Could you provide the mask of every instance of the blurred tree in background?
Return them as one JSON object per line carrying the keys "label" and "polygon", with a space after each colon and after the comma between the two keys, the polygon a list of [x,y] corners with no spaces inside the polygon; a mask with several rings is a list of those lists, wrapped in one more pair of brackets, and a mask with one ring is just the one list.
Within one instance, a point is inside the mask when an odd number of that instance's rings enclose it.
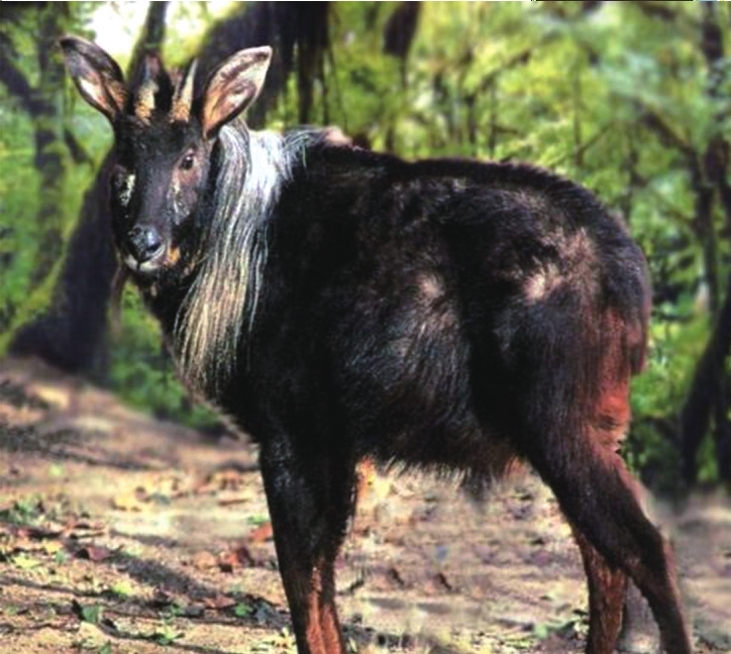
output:
{"label": "blurred tree in background", "polygon": [[[161,348],[160,337],[132,291],[124,292],[122,322],[116,337],[107,337],[107,312],[114,270],[105,205],[104,161],[111,142],[107,123],[78,101],[62,71],[54,40],[67,30],[95,37],[133,73],[144,48],[161,49],[169,65],[180,65],[199,55],[203,74],[224,57],[242,47],[271,43],[276,54],[264,94],[249,116],[251,125],[284,128],[298,123],[337,124],[360,145],[392,151],[406,157],[455,156],[528,161],[554,170],[592,188],[612,210],[623,216],[648,256],[655,289],[651,355],[647,372],[634,385],[635,419],[625,456],[656,489],[675,490],[689,484],[731,482],[731,4],[605,1],[522,3],[234,3],[230,4],[140,3],[31,3],[1,5],[0,39],[0,350],[37,354],[64,368],[96,377],[140,407],[200,425],[212,419],[191,406]],[[120,38],[107,44],[110,20]],[[118,11],[104,22],[102,12]]]}

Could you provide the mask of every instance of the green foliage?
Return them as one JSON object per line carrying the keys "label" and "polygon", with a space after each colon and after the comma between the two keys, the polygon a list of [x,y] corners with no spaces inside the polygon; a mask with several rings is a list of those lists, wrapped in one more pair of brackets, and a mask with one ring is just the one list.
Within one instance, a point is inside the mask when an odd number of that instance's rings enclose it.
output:
{"label": "green foliage", "polygon": [[127,580],[122,580],[112,585],[110,591],[114,597],[123,600],[128,599],[134,596],[134,589],[131,583]]}
{"label": "green foliage", "polygon": [[22,526],[35,525],[39,523],[44,512],[40,497],[31,496],[24,498],[17,499],[11,507],[0,509],[0,521]]}
{"label": "green foliage", "polygon": [[236,617],[241,618],[249,618],[253,614],[254,610],[251,606],[243,603],[237,603],[234,607],[233,612]]}
{"label": "green foliage", "polygon": [[27,116],[3,102],[0,106],[0,180],[0,272],[2,276],[2,293],[0,297],[0,331],[9,324],[15,309],[25,298],[29,279],[33,271],[34,256],[39,240],[39,231],[35,216],[38,208],[39,188],[39,179],[33,165],[34,150],[32,146],[33,138],[32,124]]}
{"label": "green foliage", "polygon": [[[70,11],[61,11],[52,7],[30,4],[13,14],[14,18],[1,24],[2,50],[12,62],[30,90],[30,97],[11,93],[0,83],[0,277],[3,283],[0,298],[0,355],[6,350],[13,329],[26,322],[48,305],[55,280],[60,270],[60,257],[50,274],[39,284],[33,282],[33,275],[41,258],[44,229],[50,227],[39,221],[42,195],[53,191],[42,187],[42,177],[34,162],[37,154],[34,141],[39,130],[57,131],[62,119],[52,113],[33,113],[28,111],[25,102],[42,100],[47,92],[42,78],[40,60],[47,55],[52,59],[60,57],[60,52],[40,53],[38,45],[40,25],[47,17],[47,12],[58,12],[58,26],[60,30],[72,28],[88,16],[86,3],[76,3]],[[83,193],[93,173],[92,168],[71,166],[66,146],[58,139],[42,150],[45,156],[54,152],[61,155],[66,182],[57,199],[62,222],[59,226],[63,236],[68,238],[75,225]],[[89,137],[89,152],[100,154],[97,148],[111,142],[108,134],[101,137],[79,129],[79,140],[86,143]],[[58,105],[62,104],[62,98],[57,98]]]}
{"label": "green foliage", "polygon": [[100,624],[103,616],[103,608],[99,605],[79,605],[80,618],[85,622],[96,625]]}

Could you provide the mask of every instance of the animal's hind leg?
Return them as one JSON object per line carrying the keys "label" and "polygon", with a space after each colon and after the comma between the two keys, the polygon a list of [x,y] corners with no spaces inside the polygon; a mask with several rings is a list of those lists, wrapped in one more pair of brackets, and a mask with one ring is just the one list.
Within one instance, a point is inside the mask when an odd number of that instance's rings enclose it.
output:
{"label": "animal's hind leg", "polygon": [[610,565],[588,540],[580,530],[573,528],[574,536],[580,549],[588,582],[590,624],[586,651],[596,654],[613,652],[621,629],[624,601],[627,588],[627,575],[620,569]]}
{"label": "animal's hind leg", "polygon": [[[589,306],[583,285],[566,282],[567,288],[543,301],[529,305],[511,319],[517,326],[502,347],[506,354],[510,394],[503,395],[511,416],[505,418],[520,454],[528,460],[552,489],[565,515],[578,535],[584,558],[589,560],[589,582],[602,591],[616,592],[622,582],[613,570],[627,574],[647,600],[658,625],[664,650],[669,654],[691,654],[691,648],[676,583],[672,556],[662,537],[640,507],[635,483],[618,452],[618,441],[630,419],[629,386],[630,374],[640,366],[644,344],[643,327],[602,306]],[[615,649],[620,610],[617,599],[609,602],[609,615],[601,615],[604,608],[595,591],[590,604],[593,631],[587,650],[588,654],[611,654]]]}
{"label": "animal's hind leg", "polygon": [[553,435],[535,440],[533,444],[534,453],[528,457],[555,494],[563,511],[578,533],[583,555],[592,561],[589,571],[590,596],[592,583],[596,589],[590,602],[592,632],[587,649],[588,654],[609,654],[614,651],[621,608],[613,597],[609,603],[609,615],[602,615],[602,600],[596,597],[596,590],[615,592],[625,583],[614,571],[624,572],[633,580],[648,601],[659,627],[664,650],[669,654],[690,654],[691,648],[683,617],[675,579],[672,557],[661,535],[644,514],[633,490],[634,483],[619,455],[593,441],[596,435],[589,428],[584,432],[566,432],[557,440],[555,431],[550,430]]}
{"label": "animal's hind leg", "polygon": [[263,479],[272,522],[280,572],[290,609],[299,654],[344,654],[345,650],[335,604],[334,561],[343,537],[347,520],[352,506],[355,466],[346,458],[308,453],[307,457],[296,456],[283,447],[278,448],[276,454],[263,446],[260,459]]}

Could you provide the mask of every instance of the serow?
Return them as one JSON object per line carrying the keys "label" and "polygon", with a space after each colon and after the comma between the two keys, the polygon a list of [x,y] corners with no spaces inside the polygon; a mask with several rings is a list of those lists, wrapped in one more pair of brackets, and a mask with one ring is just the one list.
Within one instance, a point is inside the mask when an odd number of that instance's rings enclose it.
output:
{"label": "serow", "polygon": [[242,50],[225,60],[205,79],[196,79],[195,66],[169,73],[153,54],[128,84],[116,62],[94,43],[71,36],[61,40],[67,66],[84,100],[107,117],[114,131],[116,163],[110,173],[110,207],[120,264],[161,324],[183,380],[195,392],[217,406],[259,445],[259,459],[281,574],[300,654],[341,654],[346,652],[335,605],[334,561],[355,506],[356,465],[366,457],[383,464],[455,473],[473,485],[489,482],[517,461],[529,463],[552,489],[577,539],[588,579],[590,618],[587,653],[611,654],[620,632],[626,584],[631,578],[650,604],[666,653],[691,653],[669,546],[638,504],[637,486],[617,451],[629,420],[629,381],[643,367],[650,301],[645,260],[623,226],[589,191],[554,174],[525,165],[438,158],[412,162],[348,145],[331,130],[300,129],[279,133],[249,130],[241,116],[261,90],[273,51],[268,46]]}

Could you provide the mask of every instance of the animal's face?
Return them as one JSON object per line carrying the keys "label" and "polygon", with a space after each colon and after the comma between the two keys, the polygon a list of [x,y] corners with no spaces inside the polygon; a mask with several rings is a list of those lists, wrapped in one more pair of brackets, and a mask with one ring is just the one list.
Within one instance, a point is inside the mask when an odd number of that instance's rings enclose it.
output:
{"label": "animal's face", "polygon": [[111,176],[111,203],[115,240],[123,263],[139,277],[156,275],[173,268],[190,265],[195,256],[195,250],[203,232],[212,174],[212,154],[219,130],[244,111],[259,94],[271,57],[271,49],[267,47],[244,50],[235,54],[213,71],[199,94],[194,93],[195,63],[182,73],[167,73],[156,55],[148,55],[136,81],[127,85],[117,63],[95,44],[76,37],[65,37],[61,42],[68,69],[84,99],[108,118],[114,130],[116,159]]}
{"label": "animal's face", "polygon": [[202,137],[197,120],[187,123],[169,122],[162,117],[145,124],[134,117],[123,117],[118,128],[116,143],[117,159],[111,174],[111,199],[114,233],[123,262],[133,270],[143,274],[176,265],[180,259],[181,248],[189,255],[193,245],[189,240],[199,232],[196,228],[209,177],[211,142]]}

